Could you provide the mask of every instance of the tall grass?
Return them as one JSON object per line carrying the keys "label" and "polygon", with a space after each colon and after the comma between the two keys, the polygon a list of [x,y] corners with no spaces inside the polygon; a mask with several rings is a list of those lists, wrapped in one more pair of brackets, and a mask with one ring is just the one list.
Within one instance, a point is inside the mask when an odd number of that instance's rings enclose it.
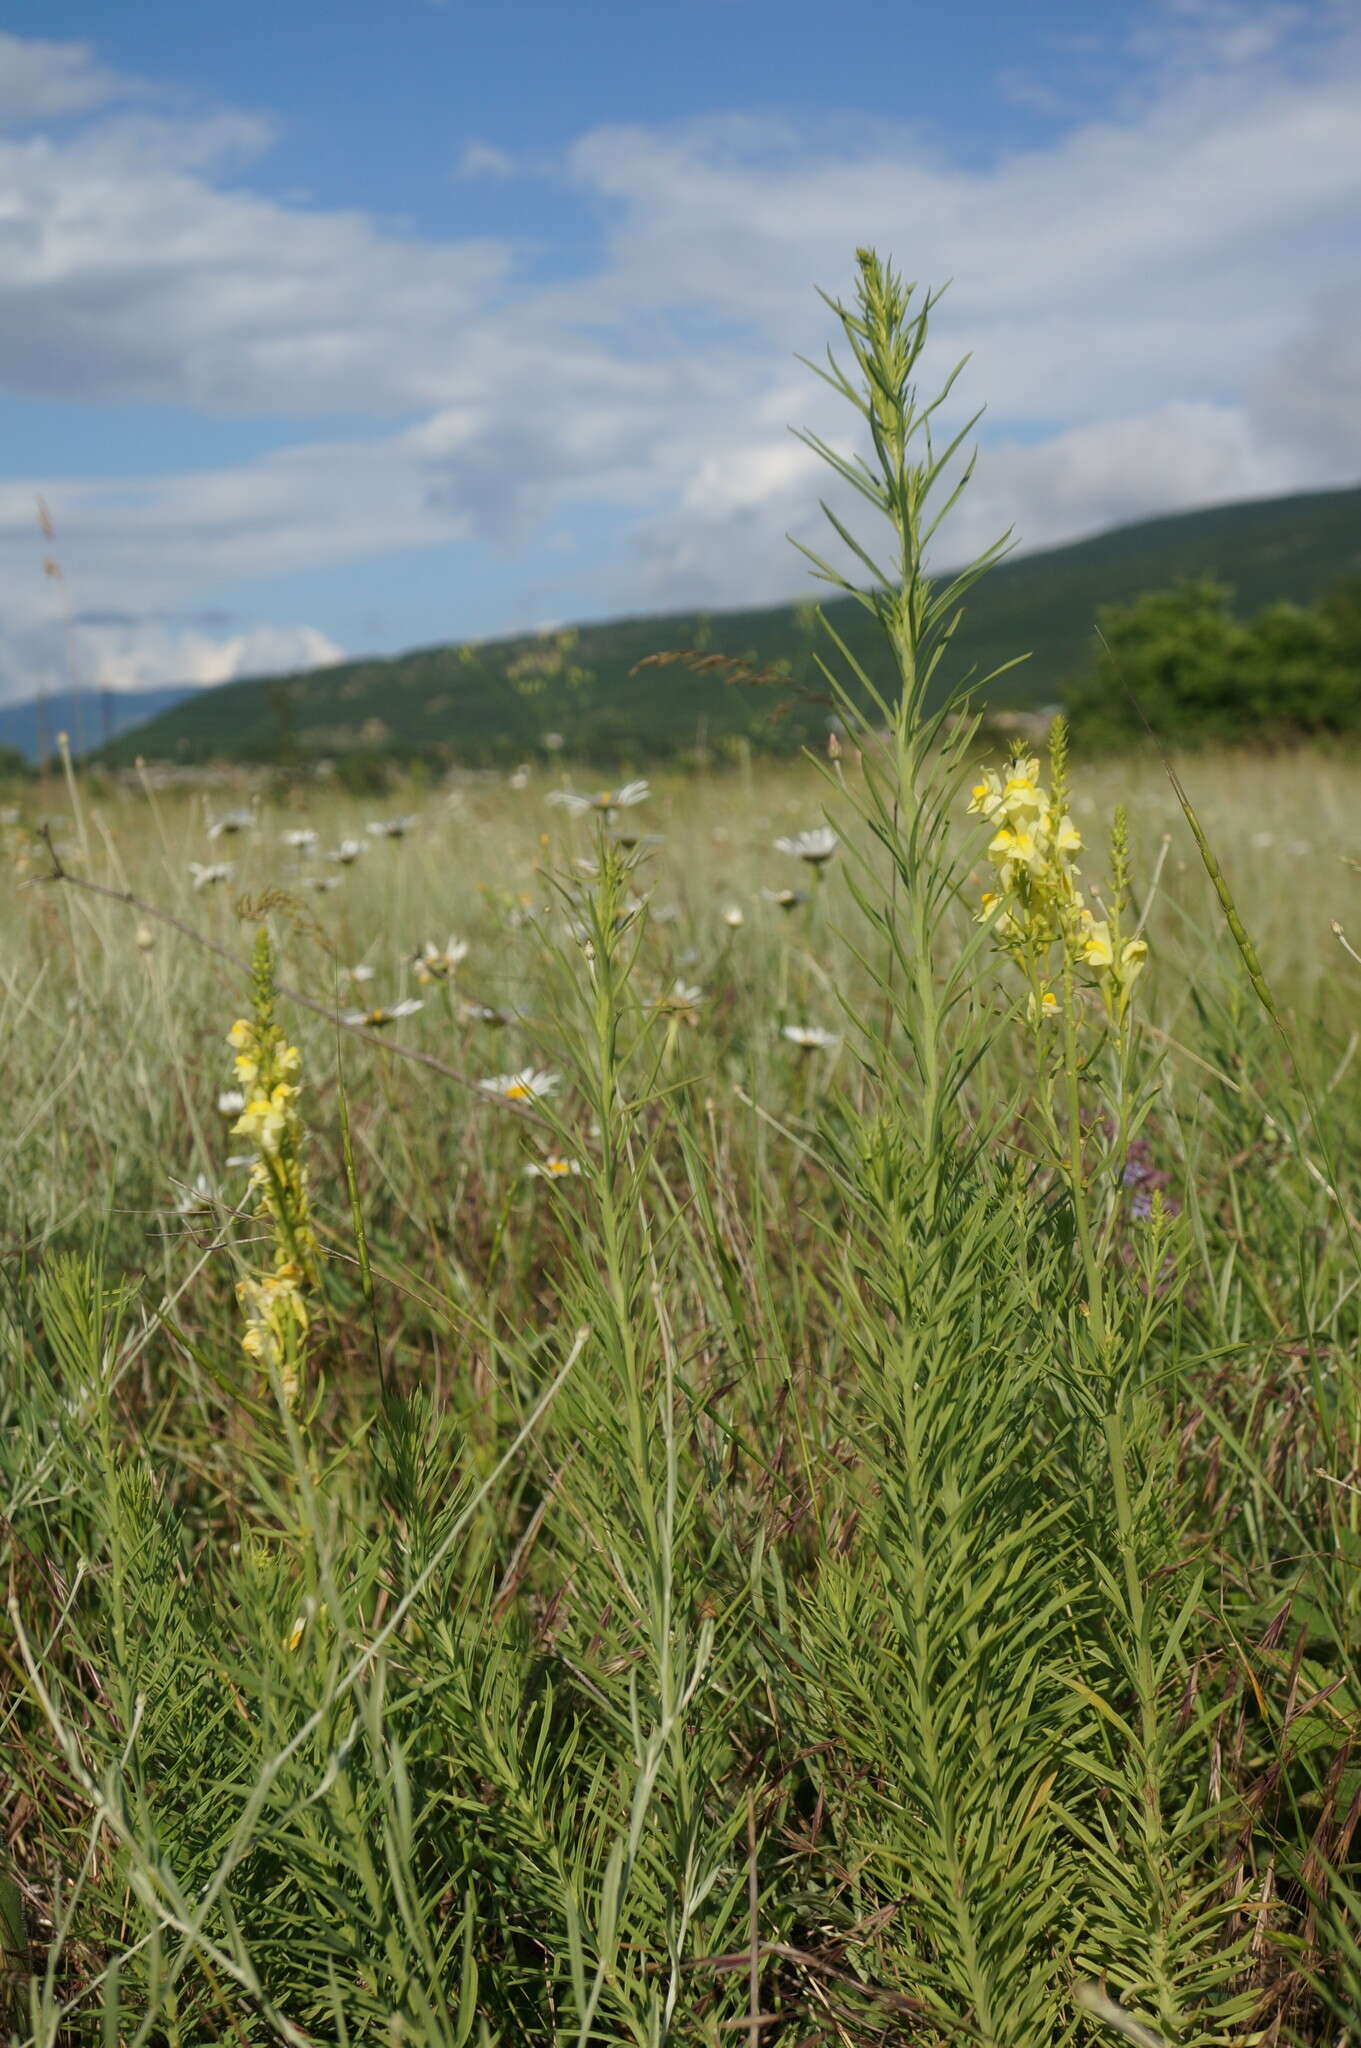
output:
{"label": "tall grass", "polygon": [[[1151,943],[1150,965],[1120,996],[1072,921],[1010,945],[977,910],[992,829],[967,810],[979,746],[961,694],[933,712],[961,599],[928,581],[923,549],[961,474],[914,388],[931,308],[865,254],[830,375],[860,414],[864,463],[839,461],[888,539],[840,528],[904,682],[869,729],[843,647],[823,647],[843,740],[829,761],[659,787],[638,807],[550,809],[546,789],[470,777],[418,802],[411,833],[388,840],[324,786],[276,787],[236,835],[204,836],[230,795],[69,784],[45,844],[35,806],[7,832],[16,872],[0,965],[11,1111],[4,1133],[0,1517],[11,1633],[0,1674],[2,1994],[12,2043],[726,2043],[1341,2042],[1355,2029],[1361,1505],[1357,1379],[1356,970],[1327,927],[1354,914],[1357,771],[1338,760],[1195,763],[1194,811],[1256,946],[1284,1035],[1260,1006],[1174,793],[1151,770],[1069,769],[1087,891],[1107,862],[1107,805],[1125,805],[1103,907]],[[254,1001],[300,1050],[297,1115],[319,1276],[290,1373],[245,1348],[238,1288],[284,1264],[268,1157],[231,1135],[229,1027]],[[841,839],[828,865],[803,869],[771,842],[825,812]],[[372,840],[348,866],[281,844],[286,829]],[[332,1020],[407,996],[424,1007],[365,1029]],[[222,857],[235,874],[194,889],[187,864]]]}

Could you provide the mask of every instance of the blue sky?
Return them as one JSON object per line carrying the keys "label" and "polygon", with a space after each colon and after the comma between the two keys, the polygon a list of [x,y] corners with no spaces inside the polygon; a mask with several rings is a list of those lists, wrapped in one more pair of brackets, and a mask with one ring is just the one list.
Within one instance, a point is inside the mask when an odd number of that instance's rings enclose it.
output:
{"label": "blue sky", "polygon": [[[832,402],[796,360],[832,336],[814,285],[845,290],[855,243],[870,240],[925,282],[954,281],[936,321],[938,370],[972,349],[960,399],[988,405],[976,479],[943,552],[960,556],[1006,525],[1035,547],[1155,511],[1361,479],[1361,26],[1350,4],[1209,0],[864,5],[839,14],[801,0],[692,0],[687,7],[402,1],[197,9],[19,0],[0,47],[0,697],[60,681],[71,649],[82,681],[119,687],[226,675],[624,611],[774,600],[804,587],[788,530],[816,540],[820,478],[788,426],[844,435]],[[43,576],[37,494],[55,516],[64,583]]]}

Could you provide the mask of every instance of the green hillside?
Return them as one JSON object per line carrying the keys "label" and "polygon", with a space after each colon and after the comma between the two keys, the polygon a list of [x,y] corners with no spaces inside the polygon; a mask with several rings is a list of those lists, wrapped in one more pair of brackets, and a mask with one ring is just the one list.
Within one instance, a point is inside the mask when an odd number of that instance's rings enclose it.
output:
{"label": "green hillside", "polygon": [[[504,762],[539,750],[546,732],[560,733],[567,753],[606,762],[666,756],[745,735],[764,747],[795,748],[825,733],[829,710],[814,656],[826,643],[814,629],[810,603],[709,615],[686,613],[620,619],[563,633],[421,649],[395,658],[361,660],[299,676],[253,679],[199,692],[111,743],[102,758],[125,763],[136,755],[175,760],[311,758],[366,749],[476,764]],[[1210,574],[1231,585],[1245,616],[1280,598],[1306,603],[1346,576],[1361,573],[1361,487],[1245,503],[1150,520],[1000,564],[973,592],[956,646],[955,663],[984,675],[1023,652],[1031,657],[987,693],[998,706],[1052,702],[1089,664],[1096,610],[1187,576]],[[828,605],[828,618],[881,684],[888,682],[872,622],[852,600]],[[685,650],[688,661],[637,667],[648,658]]]}

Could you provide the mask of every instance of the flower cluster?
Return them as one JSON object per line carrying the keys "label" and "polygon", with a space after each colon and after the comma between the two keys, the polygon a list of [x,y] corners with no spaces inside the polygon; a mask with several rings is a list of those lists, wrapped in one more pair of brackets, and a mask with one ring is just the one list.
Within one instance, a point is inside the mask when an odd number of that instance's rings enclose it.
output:
{"label": "flower cluster", "polygon": [[270,1228],[274,1251],[273,1270],[243,1278],[236,1291],[246,1318],[243,1348],[265,1372],[278,1371],[289,1406],[297,1406],[302,1356],[309,1325],[307,1291],[316,1284],[318,1247],[310,1216],[306,1169],[302,1159],[303,1129],[298,1109],[302,1057],[275,1019],[272,952],[263,929],[255,942],[252,1016],[237,1020],[228,1036],[235,1055],[235,1075],[245,1102],[230,1134],[247,1140],[254,1152],[248,1191],[258,1196],[257,1217]]}
{"label": "flower cluster", "polygon": [[981,916],[997,924],[999,938],[1044,944],[1064,934],[1076,919],[1082,902],[1072,857],[1081,850],[1082,839],[1067,811],[1056,805],[1040,784],[1040,763],[1036,757],[1017,754],[1004,775],[988,770],[973,788],[968,809],[995,827],[987,852],[996,870],[998,888],[983,895]]}
{"label": "flower cluster", "polygon": [[1097,918],[1084,907],[1079,913],[1077,930],[1078,958],[1098,979],[1109,977],[1126,991],[1143,967],[1148,955],[1147,942],[1137,936],[1121,943],[1112,931],[1110,920]]}
{"label": "flower cluster", "polygon": [[1044,982],[1051,946],[1060,942],[1070,964],[1088,973],[1110,1010],[1123,1012],[1134,982],[1147,959],[1148,945],[1140,936],[1124,937],[1120,926],[1129,875],[1124,818],[1118,814],[1113,843],[1115,878],[1113,912],[1101,915],[1085,902],[1074,857],[1082,850],[1082,839],[1065,805],[1066,748],[1062,723],[1057,721],[1052,741],[1052,789],[1043,788],[1039,758],[1017,751],[1003,773],[987,770],[971,790],[969,810],[995,828],[987,850],[995,871],[997,888],[983,892],[978,919],[991,926],[997,939],[1030,973],[1033,984],[1028,1013],[1036,1023],[1059,1016],[1058,1000]]}
{"label": "flower cluster", "polygon": [[278,1373],[288,1407],[296,1409],[300,1390],[299,1364],[309,1327],[309,1314],[303,1288],[303,1270],[291,1261],[262,1276],[248,1275],[237,1284],[237,1297],[247,1320],[241,1346],[265,1375]]}

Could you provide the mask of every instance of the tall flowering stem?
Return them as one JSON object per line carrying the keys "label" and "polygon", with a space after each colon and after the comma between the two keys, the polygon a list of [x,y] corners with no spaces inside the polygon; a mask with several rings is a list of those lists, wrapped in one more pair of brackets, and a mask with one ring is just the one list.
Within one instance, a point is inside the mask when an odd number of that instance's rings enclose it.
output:
{"label": "tall flowering stem", "polygon": [[1040,759],[1017,748],[1004,772],[986,770],[971,792],[969,810],[994,828],[987,848],[997,886],[984,892],[978,917],[1029,982],[1028,1013],[1032,1026],[1041,1036],[1049,1022],[1062,1022],[1067,1173],[1087,1282],[1088,1312],[1099,1345],[1106,1337],[1100,1251],[1091,1223],[1081,1109],[1080,1081],[1083,1067],[1079,1030],[1088,994],[1097,996],[1117,1053],[1115,1117],[1117,1156],[1122,1159],[1127,1135],[1129,1016],[1134,985],[1146,961],[1148,948],[1141,936],[1124,936],[1129,900],[1128,832],[1123,811],[1117,811],[1112,832],[1112,883],[1109,906],[1092,908],[1085,899],[1075,859],[1083,842],[1068,810],[1067,734],[1063,719],[1057,719],[1050,734],[1050,787],[1042,786]]}
{"label": "tall flowering stem", "polygon": [[915,382],[939,293],[920,292],[870,249],[860,249],[853,302],[826,299],[841,325],[850,363],[828,352],[827,366],[809,365],[856,413],[871,452],[842,454],[812,433],[799,436],[874,513],[877,538],[862,542],[828,504],[822,509],[850,559],[850,573],[797,542],[818,577],[871,613],[887,644],[896,683],[884,691],[824,616],[838,665],[821,664],[846,728],[863,741],[859,786],[832,778],[857,809],[890,865],[889,900],[882,902],[872,869],[848,846],[848,881],[853,897],[884,942],[887,964],[879,1057],[907,1067],[920,1174],[934,1212],[953,1176],[953,1159],[967,1121],[961,1099],[988,1027],[969,997],[970,962],[940,942],[962,885],[950,827],[976,720],[963,685],[947,683],[942,667],[970,588],[1006,548],[1005,536],[956,574],[936,580],[926,573],[926,553],[972,473],[972,455],[955,464],[977,418],[975,413],[940,443],[935,434],[962,362],[931,399],[921,399]]}
{"label": "tall flowering stem", "polygon": [[312,1224],[303,1151],[304,1130],[298,1108],[302,1063],[298,1047],[291,1045],[276,1018],[273,953],[267,931],[261,927],[254,946],[251,1016],[237,1020],[229,1034],[237,1078],[247,1102],[231,1132],[255,1148],[248,1191],[257,1198],[256,1218],[268,1227],[274,1260],[267,1270],[246,1273],[236,1289],[245,1319],[242,1347],[271,1383],[276,1379],[286,1406],[295,1414],[300,1406],[310,1314],[308,1298],[317,1285],[318,1244]]}

